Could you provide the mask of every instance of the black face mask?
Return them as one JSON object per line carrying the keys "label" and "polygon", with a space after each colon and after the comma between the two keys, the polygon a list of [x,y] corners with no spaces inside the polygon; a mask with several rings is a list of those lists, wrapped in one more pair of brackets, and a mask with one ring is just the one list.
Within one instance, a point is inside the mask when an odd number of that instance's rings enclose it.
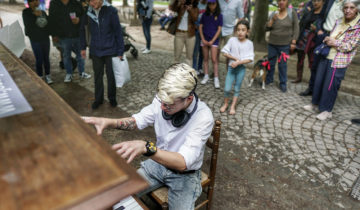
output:
{"label": "black face mask", "polygon": [[172,115],[167,114],[166,112],[162,111],[162,115],[165,120],[171,120],[172,125],[177,128],[182,126],[186,124],[190,119],[193,114],[194,114],[197,109],[198,101],[198,97],[195,92],[193,94],[196,100],[195,106],[194,106],[193,110],[189,113],[188,113],[184,110],[182,110]]}

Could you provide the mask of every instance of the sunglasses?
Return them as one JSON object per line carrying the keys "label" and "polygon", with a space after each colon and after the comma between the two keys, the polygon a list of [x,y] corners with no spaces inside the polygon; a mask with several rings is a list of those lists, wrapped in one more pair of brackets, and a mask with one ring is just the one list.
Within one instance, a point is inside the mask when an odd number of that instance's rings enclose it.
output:
{"label": "sunglasses", "polygon": [[154,97],[162,104],[160,105],[163,105],[166,109],[170,111],[176,108],[177,105],[185,100],[186,98],[181,99],[177,101],[172,104],[168,104],[163,102],[158,96]]}

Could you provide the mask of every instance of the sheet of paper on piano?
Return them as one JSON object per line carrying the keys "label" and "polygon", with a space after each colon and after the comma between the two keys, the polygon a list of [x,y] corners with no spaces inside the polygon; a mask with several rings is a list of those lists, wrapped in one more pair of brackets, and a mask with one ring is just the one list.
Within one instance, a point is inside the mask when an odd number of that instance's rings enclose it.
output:
{"label": "sheet of paper on piano", "polygon": [[118,203],[113,206],[113,210],[143,210],[143,209],[136,201],[132,196],[130,196],[122,200]]}
{"label": "sheet of paper on piano", "polygon": [[32,108],[19,89],[9,74],[4,66],[0,60],[0,118],[6,117],[14,115],[32,111],[33,110]]}

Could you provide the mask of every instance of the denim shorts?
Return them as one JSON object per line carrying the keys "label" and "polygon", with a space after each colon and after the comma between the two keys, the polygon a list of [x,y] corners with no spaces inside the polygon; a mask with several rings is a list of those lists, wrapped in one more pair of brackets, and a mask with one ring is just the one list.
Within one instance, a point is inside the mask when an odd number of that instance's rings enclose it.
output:
{"label": "denim shorts", "polygon": [[177,173],[150,159],[149,159],[141,163],[141,168],[137,171],[148,183],[150,185],[149,188],[136,195],[139,197],[165,185],[169,188],[168,195],[169,205],[169,209],[179,210],[183,210],[194,209],[195,202],[200,195],[202,191],[201,182],[201,171],[197,170],[193,173],[181,174]]}

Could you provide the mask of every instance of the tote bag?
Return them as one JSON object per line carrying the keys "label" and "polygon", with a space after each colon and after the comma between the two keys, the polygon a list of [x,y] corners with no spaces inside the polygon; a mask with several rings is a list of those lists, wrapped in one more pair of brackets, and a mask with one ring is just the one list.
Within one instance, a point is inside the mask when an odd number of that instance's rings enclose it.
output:
{"label": "tote bag", "polygon": [[128,62],[125,54],[122,61],[118,56],[112,58],[112,62],[114,75],[116,83],[116,87],[123,87],[123,85],[131,80],[131,77]]}

